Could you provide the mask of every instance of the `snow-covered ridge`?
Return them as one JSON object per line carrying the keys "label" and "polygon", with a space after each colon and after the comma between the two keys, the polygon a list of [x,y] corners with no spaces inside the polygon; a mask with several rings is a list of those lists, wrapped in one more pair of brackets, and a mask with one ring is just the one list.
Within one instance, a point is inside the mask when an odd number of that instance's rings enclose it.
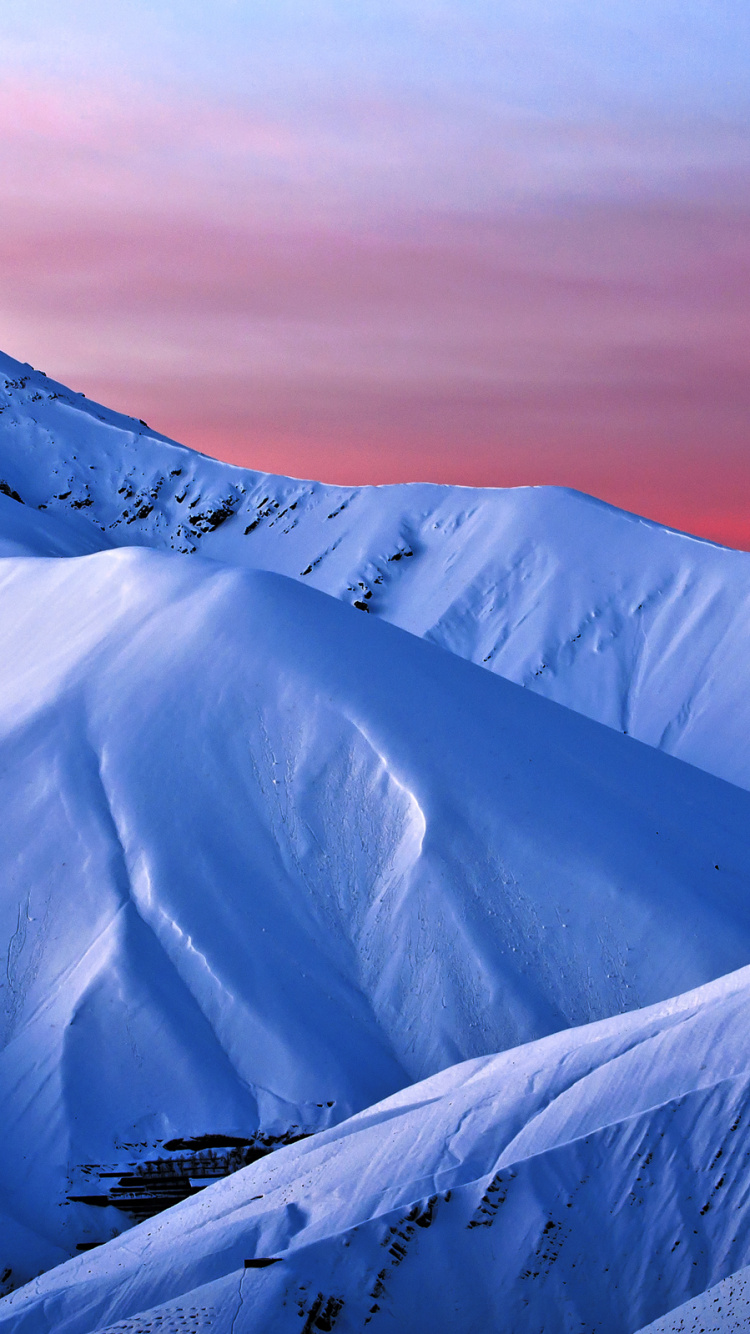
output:
{"label": "snow-covered ridge", "polygon": [[[750,1202],[745,1169],[750,1152],[749,973],[747,969],[676,1000],[452,1068],[379,1104],[338,1127],[260,1161],[109,1245],[68,1263],[0,1303],[0,1331],[9,1334],[169,1334],[211,1330],[213,1334],[266,1334],[395,1332],[551,1334],[632,1334],[656,1318],[655,1331],[738,1329],[746,1305],[742,1275],[695,1303],[689,1300],[750,1260]],[[685,1321],[691,1310],[708,1317],[724,1301],[724,1320]],[[688,1300],[688,1311],[657,1319]]]}
{"label": "snow-covered ridge", "polygon": [[0,366],[0,904],[0,1291],[0,1332],[215,1334],[511,1329],[514,1334],[631,1334],[655,1320],[674,1330],[726,1300],[740,1311],[750,1254],[747,1020],[750,946],[750,763],[746,757],[748,557],[658,527],[575,493],[546,488],[496,492],[425,486],[345,489],[248,472],[195,454],[5,359]]}
{"label": "snow-covered ridge", "polygon": [[[110,1192],[160,1158],[187,1163],[183,1143],[229,1137],[249,1146],[322,1129],[403,1086],[458,1061],[657,1000],[743,965],[750,956],[750,794],[575,714],[297,582],[275,575],[145,550],[119,549],[75,559],[10,559],[0,562],[0,800],[5,822],[0,854],[0,936],[8,946],[2,987],[0,1202],[3,1265],[15,1283],[128,1225],[133,1214]],[[175,1169],[200,1178],[204,1159]]]}
{"label": "snow-covered ridge", "polygon": [[745,1266],[737,1272],[733,1273],[642,1329],[638,1334],[737,1334],[750,1328],[750,1266]]}
{"label": "snow-covered ridge", "polygon": [[[83,551],[94,545],[146,545],[284,573],[430,640],[498,674],[743,786],[750,787],[750,595],[750,557],[664,528],[582,495],[557,488],[522,488],[506,491],[424,485],[348,488],[278,477],[232,467],[178,446],[139,423],[90,402],[18,362],[0,356],[0,488],[80,533]],[[47,554],[41,529],[27,542]]]}

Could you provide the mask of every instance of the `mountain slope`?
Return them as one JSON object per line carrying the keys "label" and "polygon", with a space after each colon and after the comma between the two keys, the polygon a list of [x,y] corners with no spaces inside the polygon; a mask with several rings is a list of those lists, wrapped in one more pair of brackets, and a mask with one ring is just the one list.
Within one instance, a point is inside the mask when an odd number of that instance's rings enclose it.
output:
{"label": "mountain slope", "polygon": [[704,1292],[654,1321],[637,1334],[735,1334],[750,1328],[750,1265],[723,1279]]}
{"label": "mountain slope", "polygon": [[90,554],[112,546],[103,535],[89,530],[64,515],[57,516],[42,514],[28,506],[19,503],[0,491],[0,558],[10,556],[32,556],[67,557]]}
{"label": "mountain slope", "polygon": [[546,701],[435,647],[281,576],[131,549],[72,559],[6,559],[0,563],[0,794],[5,824],[0,856],[0,930],[7,946],[0,1081],[6,1128],[0,1147],[0,1206],[17,1224],[4,1228],[0,1267],[14,1283],[130,1222],[146,1177],[204,1178],[290,1137],[322,1127],[450,1063],[655,1000],[728,971],[750,958],[750,794]]}
{"label": "mountain slope", "polygon": [[0,490],[14,491],[27,506],[76,524],[85,542],[103,545],[147,545],[288,574],[430,640],[531,689],[742,786],[750,787],[750,752],[744,742],[750,722],[750,557],[661,527],[574,492],[553,488],[523,488],[507,491],[421,485],[352,488],[327,486],[239,469],[196,454],[59,386],[29,367],[0,356]]}
{"label": "mountain slope", "polygon": [[[746,1038],[750,1014],[750,969],[675,1000],[450,1069],[301,1144],[284,1148],[133,1232],[54,1271],[0,1303],[0,1330],[13,1334],[150,1334],[209,1329],[215,1334],[274,1334],[428,1329],[438,1334],[511,1330],[516,1334],[629,1334],[748,1263],[750,1256],[750,1202],[745,1168],[750,1153],[750,1074]],[[689,1329],[694,1325],[665,1322],[654,1329]]]}

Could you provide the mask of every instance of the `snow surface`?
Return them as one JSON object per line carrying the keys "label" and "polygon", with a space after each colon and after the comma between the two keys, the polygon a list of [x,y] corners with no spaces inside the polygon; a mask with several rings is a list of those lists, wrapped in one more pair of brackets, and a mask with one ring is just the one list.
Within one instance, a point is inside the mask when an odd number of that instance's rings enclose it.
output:
{"label": "snow surface", "polygon": [[112,545],[99,535],[81,529],[80,525],[66,517],[40,514],[0,492],[0,557],[15,556],[39,556],[68,557],[88,554],[108,548]]}
{"label": "snow surface", "polygon": [[736,1331],[747,1331],[750,1326],[750,1265],[721,1281],[696,1297],[648,1325],[638,1334],[732,1334]]}
{"label": "snow surface", "polygon": [[573,491],[556,488],[487,490],[421,485],[353,488],[321,485],[232,467],[185,449],[132,420],[93,403],[22,364],[0,355],[0,483],[16,491],[29,509],[43,506],[45,515],[74,520],[84,543],[154,546],[287,574],[403,627],[524,686],[745,787],[750,785],[750,556],[669,530]]}
{"label": "snow surface", "polygon": [[[548,488],[474,492],[450,487],[339,488],[252,473],[195,454],[3,357],[0,361],[0,929],[6,963],[0,975],[0,1292],[0,1331],[345,1331],[373,1328],[631,1334],[651,1321],[745,1316],[748,1022],[750,962],[750,761],[747,748],[750,557],[661,528],[575,493]],[[176,1182],[194,1197],[124,1233],[147,1194],[166,1202]],[[207,1190],[206,1182],[268,1150],[273,1153]]]}
{"label": "snow surface", "polygon": [[[510,1052],[455,1067],[392,1097],[334,1129],[281,1150],[103,1247],[65,1264],[0,1302],[0,1330],[21,1334],[205,1330],[218,1334],[281,1334],[335,1329],[337,1334],[382,1330],[480,1334],[487,1331],[628,1334],[749,1262],[750,1254],[750,1193],[746,1182],[750,1147],[750,968],[674,1001],[554,1036]],[[655,1329],[693,1328],[668,1321]]]}
{"label": "snow surface", "polygon": [[101,1173],[155,1157],[171,1139],[220,1133],[286,1135],[319,1129],[440,1068],[576,1024],[653,1002],[743,965],[750,956],[750,794],[513,685],[431,645],[285,577],[135,549],[121,549],[71,560],[10,558],[0,563],[0,795],[5,823],[0,855],[0,930],[8,945],[2,1000],[0,1208],[18,1221],[20,1241],[4,1228],[2,1262],[18,1282],[128,1223],[121,1213],[66,1200],[98,1193]]}

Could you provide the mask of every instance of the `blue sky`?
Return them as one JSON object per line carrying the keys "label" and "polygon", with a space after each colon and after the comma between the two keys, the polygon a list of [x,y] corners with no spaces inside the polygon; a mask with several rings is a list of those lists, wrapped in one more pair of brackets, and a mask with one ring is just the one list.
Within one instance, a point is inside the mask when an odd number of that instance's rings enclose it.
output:
{"label": "blue sky", "polygon": [[275,0],[264,3],[133,3],[107,10],[101,4],[50,0],[45,4],[7,0],[3,8],[4,63],[36,73],[167,81],[170,85],[242,97],[282,90],[294,99],[302,87],[330,98],[342,90],[330,81],[342,78],[349,89],[378,88],[443,98],[447,92],[464,95],[477,104],[500,101],[545,114],[629,114],[635,109],[672,114],[746,116],[750,95],[746,70],[750,45],[750,10],[742,4],[608,1],[607,5],[577,2],[457,3],[320,4]]}

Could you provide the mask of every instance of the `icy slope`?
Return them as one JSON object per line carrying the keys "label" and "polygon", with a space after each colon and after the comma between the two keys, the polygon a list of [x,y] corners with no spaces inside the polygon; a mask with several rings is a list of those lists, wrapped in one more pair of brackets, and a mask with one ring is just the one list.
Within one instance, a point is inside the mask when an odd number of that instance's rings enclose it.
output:
{"label": "icy slope", "polygon": [[[0,1330],[13,1334],[148,1334],[210,1329],[213,1334],[353,1334],[371,1330],[528,1334],[629,1334],[748,1263],[750,1256],[750,1204],[746,1166],[750,1153],[750,970],[744,970],[676,1000],[452,1068],[305,1142],[281,1150],[105,1247],[66,1264],[0,1303]],[[667,1322],[656,1329],[693,1328]]]}
{"label": "icy slope", "polygon": [[194,453],[56,384],[30,368],[0,355],[0,486],[15,491],[30,509],[74,521],[89,542],[156,546],[285,573],[416,633],[531,689],[743,786],[750,784],[750,557],[674,532],[574,492],[552,488],[481,490],[423,485],[341,488],[241,470]]}
{"label": "icy slope", "polygon": [[139,550],[117,550],[73,560],[10,559],[0,562],[0,804],[0,924],[7,962],[2,988],[0,1210],[16,1220],[2,1230],[0,1269],[15,1284],[90,1241],[102,1241],[130,1221],[129,1195],[172,1172],[191,1179],[211,1175],[211,1155],[228,1135],[249,1149],[325,1126],[414,1080],[460,1060],[649,1002],[724,973],[750,959],[750,794],[579,716],[284,577]]}

